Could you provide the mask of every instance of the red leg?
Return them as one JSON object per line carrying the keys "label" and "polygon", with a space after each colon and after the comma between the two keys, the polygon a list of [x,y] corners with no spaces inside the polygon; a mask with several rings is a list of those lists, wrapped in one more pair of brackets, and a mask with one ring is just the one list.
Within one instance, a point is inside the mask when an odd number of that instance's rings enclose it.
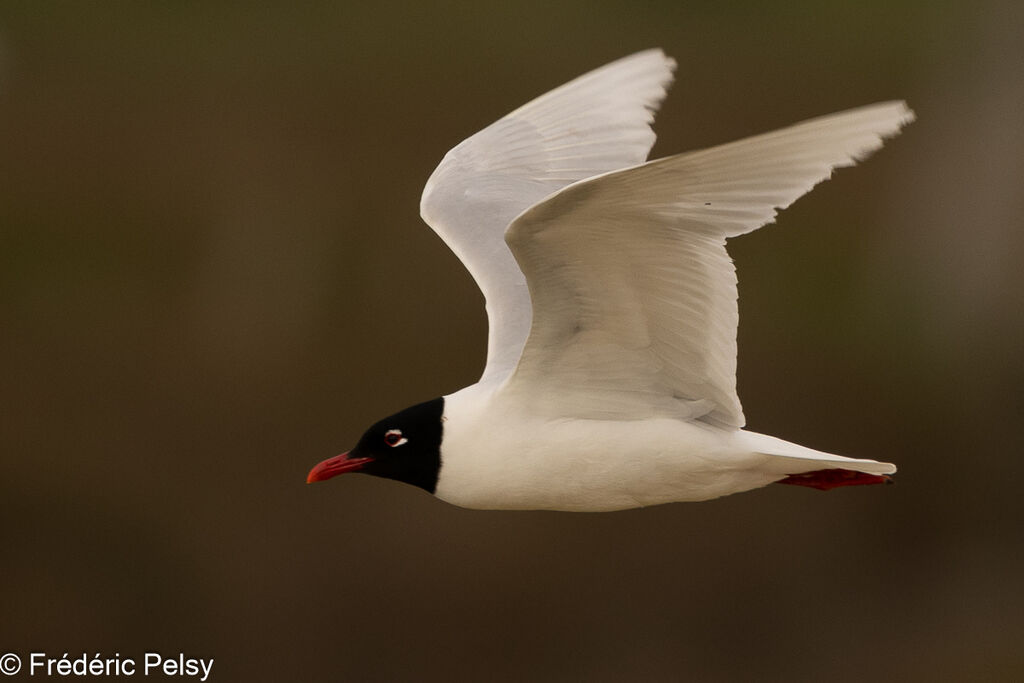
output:
{"label": "red leg", "polygon": [[799,474],[790,475],[775,483],[810,487],[821,490],[827,490],[844,486],[892,483],[892,475],[876,475],[841,469],[826,469]]}

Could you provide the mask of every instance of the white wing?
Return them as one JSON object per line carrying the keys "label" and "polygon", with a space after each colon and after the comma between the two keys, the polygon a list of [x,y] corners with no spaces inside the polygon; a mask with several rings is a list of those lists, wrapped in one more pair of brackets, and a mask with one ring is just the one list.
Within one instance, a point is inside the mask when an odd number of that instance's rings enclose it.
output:
{"label": "white wing", "polygon": [[533,325],[519,364],[502,391],[512,395],[523,389],[533,405],[553,415],[624,419],[661,415],[699,419],[718,426],[737,428],[745,423],[735,389],[737,308],[736,275],[724,241],[773,221],[777,208],[784,208],[830,175],[833,168],[851,165],[878,148],[914,116],[903,102],[888,102],[811,120],[774,132],[704,150],[678,155],[578,182],[524,212],[510,226],[506,238],[525,275],[533,302]]}
{"label": "white wing", "polygon": [[531,309],[526,283],[505,242],[503,236],[511,220],[528,207],[572,182],[644,161],[656,137],[650,128],[654,111],[663,99],[676,63],[659,50],[649,50],[629,56],[584,75],[540,97],[494,123],[451,149],[427,182],[421,200],[421,215],[466,266],[485,296],[489,321],[487,364],[480,382],[504,379],[515,366],[530,329]]}

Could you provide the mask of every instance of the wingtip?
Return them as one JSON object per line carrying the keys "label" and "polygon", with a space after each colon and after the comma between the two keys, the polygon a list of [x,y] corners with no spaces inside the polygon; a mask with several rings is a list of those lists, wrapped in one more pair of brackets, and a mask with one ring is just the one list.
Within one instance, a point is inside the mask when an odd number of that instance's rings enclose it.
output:
{"label": "wingtip", "polygon": [[653,73],[660,70],[664,73],[658,78],[663,88],[667,88],[672,83],[677,66],[677,61],[665,53],[661,47],[653,47],[636,52],[609,63],[598,69],[621,67],[624,63],[633,66],[638,66],[638,76],[644,72]]}
{"label": "wingtip", "polygon": [[918,118],[914,110],[910,108],[906,101],[901,100],[900,103],[902,106],[902,115],[903,113],[901,124],[906,125],[913,122]]}
{"label": "wingtip", "polygon": [[905,126],[915,121],[917,117],[915,112],[911,109],[905,100],[891,100],[865,106],[863,110],[879,112],[892,122],[893,129],[892,132],[883,133],[884,136],[893,135],[901,130]]}
{"label": "wingtip", "polygon": [[677,61],[665,52],[663,48],[659,47],[653,47],[635,53],[630,57],[645,58],[660,61],[670,72],[674,72],[677,67]]}
{"label": "wingtip", "polygon": [[890,107],[893,111],[893,115],[900,127],[904,126],[915,121],[917,117],[915,112],[911,109],[905,100],[891,100],[874,106],[883,107]]}
{"label": "wingtip", "polygon": [[664,63],[669,73],[674,76],[676,70],[678,65],[677,61],[673,57],[666,55],[663,52]]}

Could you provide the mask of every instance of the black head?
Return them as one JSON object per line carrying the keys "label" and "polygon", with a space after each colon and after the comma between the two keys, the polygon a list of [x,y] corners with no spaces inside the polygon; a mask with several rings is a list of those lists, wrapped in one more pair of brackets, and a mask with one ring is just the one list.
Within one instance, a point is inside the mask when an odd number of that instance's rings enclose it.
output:
{"label": "black head", "polygon": [[444,398],[436,399],[410,407],[376,423],[366,431],[351,451],[319,463],[308,475],[307,482],[321,481],[346,472],[359,472],[405,482],[424,489],[431,493],[435,492],[440,465],[440,455]]}

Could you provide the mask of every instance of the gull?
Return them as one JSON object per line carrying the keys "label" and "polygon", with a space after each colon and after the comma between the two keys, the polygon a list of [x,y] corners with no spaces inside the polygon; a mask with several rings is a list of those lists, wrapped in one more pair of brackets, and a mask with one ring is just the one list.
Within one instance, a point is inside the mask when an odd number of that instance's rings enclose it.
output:
{"label": "gull", "polygon": [[467,508],[609,511],[674,502],[707,500],[776,483],[824,488],[887,482],[894,464],[830,454],[748,430],[736,389],[737,278],[725,241],[759,228],[833,172],[868,156],[915,117],[903,101],[889,101],[808,120],[782,129],[714,147],[646,161],[655,137],[650,125],[673,77],[675,61],[653,48],[612,62],[538,97],[452,148],[429,178],[421,198],[420,214],[464,264],[485,296],[489,326],[486,364],[478,383],[416,405],[374,423],[350,451],[318,463],[307,476],[310,483],[355,471],[412,484],[447,502]]}

